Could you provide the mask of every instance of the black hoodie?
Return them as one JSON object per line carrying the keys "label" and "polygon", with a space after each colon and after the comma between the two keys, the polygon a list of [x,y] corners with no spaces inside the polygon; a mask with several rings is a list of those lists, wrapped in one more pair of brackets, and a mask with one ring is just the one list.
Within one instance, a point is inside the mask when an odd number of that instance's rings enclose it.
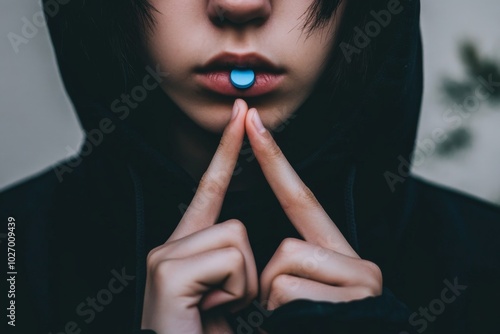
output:
{"label": "black hoodie", "polygon": [[[328,98],[328,92],[317,91],[275,137],[292,164],[361,257],[378,263],[384,274],[384,290],[382,296],[345,303],[335,303],[298,300],[284,305],[272,312],[265,311],[255,303],[237,314],[226,316],[236,333],[256,333],[259,326],[273,333],[497,333],[495,304],[500,294],[494,284],[500,282],[500,244],[493,239],[500,234],[500,209],[462,195],[430,185],[409,175],[408,166],[414,144],[422,90],[422,54],[419,27],[419,1],[401,1],[404,9],[392,22],[385,39],[374,55],[377,65],[356,101],[338,102],[338,106],[349,111],[346,116],[327,122],[317,122],[326,109],[320,107]],[[123,333],[139,331],[145,282],[145,259],[148,252],[168,239],[194,194],[197,184],[173,159],[159,151],[147,130],[154,122],[165,121],[153,111],[139,116],[123,117],[128,110],[82,93],[83,88],[75,69],[80,64],[62,52],[65,29],[54,21],[50,26],[62,76],[88,137],[78,156],[5,191],[0,196],[1,218],[14,217],[16,240],[16,327],[7,326],[14,333]],[[219,221],[237,218],[246,224],[259,274],[282,240],[287,237],[299,238],[269,187],[227,193]],[[306,143],[295,134],[304,129],[317,135]],[[166,96],[160,96],[173,112],[180,112]],[[146,70],[155,79],[155,68]],[[245,163],[255,163],[249,155]],[[317,109],[319,114],[302,111]]]}

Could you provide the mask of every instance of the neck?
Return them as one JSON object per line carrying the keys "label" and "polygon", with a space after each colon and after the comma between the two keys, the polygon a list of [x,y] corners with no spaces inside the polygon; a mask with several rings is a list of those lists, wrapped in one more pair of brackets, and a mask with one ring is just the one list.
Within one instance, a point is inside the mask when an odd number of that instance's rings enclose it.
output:
{"label": "neck", "polygon": [[[160,151],[169,156],[187,172],[194,180],[199,181],[208,167],[218,147],[221,138],[221,134],[215,134],[207,131],[199,126],[190,119],[182,112],[175,112],[166,123],[160,122],[155,122],[158,126],[155,130],[156,143],[158,143]],[[228,191],[235,191],[246,190],[263,184],[265,180],[252,152],[247,140],[245,139]],[[168,124],[166,130],[164,124]]]}

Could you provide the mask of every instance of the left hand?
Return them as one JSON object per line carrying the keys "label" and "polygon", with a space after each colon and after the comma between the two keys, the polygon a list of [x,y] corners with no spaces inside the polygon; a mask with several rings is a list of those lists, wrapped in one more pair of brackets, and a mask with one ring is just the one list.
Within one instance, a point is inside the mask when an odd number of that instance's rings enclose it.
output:
{"label": "left hand", "polygon": [[263,173],[289,219],[304,240],[289,238],[283,241],[262,273],[260,279],[260,295],[261,303],[267,304],[267,309],[272,310],[293,300],[300,299],[334,302],[345,302],[380,295],[382,291],[382,272],[376,264],[360,258],[347,241],[310,190],[299,177],[285,157],[269,131],[262,127],[260,132],[255,118],[260,119],[256,109],[250,109],[247,115],[245,126],[254,153],[262,169]]}

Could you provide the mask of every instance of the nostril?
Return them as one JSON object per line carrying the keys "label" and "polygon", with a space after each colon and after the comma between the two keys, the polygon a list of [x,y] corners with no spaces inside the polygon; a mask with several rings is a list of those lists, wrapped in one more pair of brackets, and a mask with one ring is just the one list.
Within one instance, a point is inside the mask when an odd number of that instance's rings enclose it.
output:
{"label": "nostril", "polygon": [[271,12],[271,5],[269,0],[249,0],[245,1],[237,0],[210,0],[208,6],[208,13],[212,21],[217,24],[226,23],[243,24],[261,22],[267,19]]}

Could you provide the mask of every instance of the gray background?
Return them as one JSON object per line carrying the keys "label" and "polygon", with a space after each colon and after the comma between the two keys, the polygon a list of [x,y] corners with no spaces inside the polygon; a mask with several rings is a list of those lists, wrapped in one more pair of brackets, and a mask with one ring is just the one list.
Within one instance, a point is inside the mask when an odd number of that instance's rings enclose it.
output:
{"label": "gray background", "polygon": [[[0,9],[0,189],[10,186],[28,176],[41,171],[77,152],[83,136],[74,112],[62,86],[46,27],[35,26],[36,30],[30,31],[25,44],[20,44],[16,53],[9,40],[9,32],[23,36],[22,28],[26,20],[36,24],[42,10],[38,1],[2,0]],[[451,134],[454,129],[442,117],[455,102],[446,98],[441,87],[445,76],[461,82],[467,75],[458,53],[459,44],[466,38],[473,40],[481,54],[495,59],[500,65],[500,3],[496,0],[445,0],[437,1],[423,0],[422,5],[422,26],[425,62],[425,87],[423,107],[419,128],[419,143],[428,140],[437,128]],[[457,148],[444,154],[438,147],[428,148],[413,168],[413,173],[417,176],[472,195],[500,205],[500,105],[484,101],[462,124]]]}

